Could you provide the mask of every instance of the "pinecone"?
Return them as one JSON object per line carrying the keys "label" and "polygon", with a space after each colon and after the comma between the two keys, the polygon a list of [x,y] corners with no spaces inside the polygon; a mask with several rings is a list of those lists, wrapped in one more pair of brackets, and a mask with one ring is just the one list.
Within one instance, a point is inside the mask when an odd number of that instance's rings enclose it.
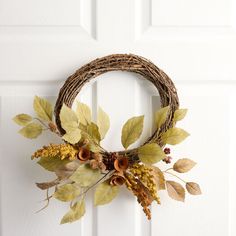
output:
{"label": "pinecone", "polygon": [[103,163],[105,164],[106,168],[106,170],[114,170],[114,162],[118,157],[117,153],[107,153],[107,155],[103,157]]}

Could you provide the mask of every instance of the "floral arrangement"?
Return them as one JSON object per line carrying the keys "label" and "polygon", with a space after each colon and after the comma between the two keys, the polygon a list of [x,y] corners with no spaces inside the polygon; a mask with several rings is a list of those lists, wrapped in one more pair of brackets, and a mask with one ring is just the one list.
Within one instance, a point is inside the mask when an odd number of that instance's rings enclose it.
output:
{"label": "floral arrangement", "polygon": [[[167,190],[168,195],[173,199],[179,201],[184,201],[186,191],[190,194],[195,195],[202,194],[198,184],[194,182],[188,182],[182,179],[179,175],[189,171],[195,166],[195,162],[187,158],[177,160],[173,165],[169,167],[172,162],[170,155],[171,149],[165,145],[177,145],[190,135],[185,130],[176,127],[176,123],[184,118],[187,112],[187,109],[176,109],[172,118],[171,126],[166,128],[165,123],[170,112],[170,106],[166,106],[158,110],[155,114],[155,120],[156,132],[140,147],[128,150],[129,146],[137,141],[142,133],[144,120],[144,116],[137,116],[130,119],[123,125],[121,136],[121,142],[125,151],[113,152],[108,152],[102,146],[102,141],[109,129],[110,123],[108,115],[100,108],[98,109],[96,124],[92,119],[91,109],[85,104],[77,101],[77,107],[75,111],[66,105],[62,105],[59,115],[61,127],[65,131],[63,135],[56,124],[53,114],[53,108],[50,102],[43,98],[35,96],[33,105],[36,116],[32,116],[27,114],[19,114],[12,119],[22,127],[18,132],[26,138],[35,139],[45,131],[49,131],[58,136],[63,141],[58,144],[50,144],[41,148],[32,154],[32,159],[37,161],[37,163],[47,171],[55,172],[55,179],[41,183],[36,183],[37,187],[46,191],[46,204],[42,209],[47,207],[51,199],[55,198],[60,201],[69,203],[69,211],[62,217],[61,224],[73,222],[80,219],[85,213],[85,200],[86,194],[90,189],[95,188],[94,202],[95,206],[107,204],[113,200],[118,194],[121,187],[123,186],[134,195],[141,206],[148,219],[151,219],[151,214],[150,207],[153,202],[160,204],[159,190]],[[162,170],[156,165],[160,161],[164,162],[168,167]],[[179,182],[168,180],[168,176],[173,176],[184,184],[184,188]]]}

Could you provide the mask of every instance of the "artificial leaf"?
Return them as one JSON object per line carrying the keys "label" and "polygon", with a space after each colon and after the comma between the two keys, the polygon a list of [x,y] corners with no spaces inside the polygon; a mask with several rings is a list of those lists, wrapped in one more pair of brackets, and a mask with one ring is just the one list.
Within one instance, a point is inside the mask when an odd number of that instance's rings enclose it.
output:
{"label": "artificial leaf", "polygon": [[159,145],[155,143],[148,143],[150,144],[145,144],[145,145],[140,147],[138,150],[138,155],[141,161],[146,164],[153,164],[161,160],[166,156],[165,154]]}
{"label": "artificial leaf", "polygon": [[38,117],[46,121],[51,121],[52,119],[52,107],[51,103],[47,100],[43,98],[41,98],[37,96],[35,96],[33,106],[36,113]]}
{"label": "artificial leaf", "polygon": [[87,187],[93,184],[97,181],[98,181],[101,175],[99,170],[97,169],[91,169],[89,165],[88,164],[84,164],[80,166],[79,167],[70,178],[70,180],[71,180],[79,184],[80,184],[81,187]]}
{"label": "artificial leaf", "polygon": [[91,122],[91,117],[92,117],[90,108],[85,104],[83,103],[78,102],[77,105],[76,113],[78,117],[80,123],[82,123],[84,125],[90,124]]}
{"label": "artificial leaf", "polygon": [[43,167],[45,169],[49,171],[55,172],[57,170],[61,167],[65,165],[71,161],[67,159],[61,160],[59,156],[58,158],[57,156],[55,157],[41,157],[40,159],[37,163]]}
{"label": "artificial leaf", "polygon": [[78,127],[78,119],[75,112],[67,106],[64,103],[60,111],[60,119],[62,128],[68,133],[69,133],[77,129]]}
{"label": "artificial leaf", "polygon": [[61,221],[61,224],[70,223],[74,222],[75,221],[80,219],[85,213],[85,203],[84,199],[81,199],[81,200],[75,203],[71,208],[68,213],[64,215]]}
{"label": "artificial leaf", "polygon": [[182,120],[186,115],[188,110],[186,109],[177,109],[174,114],[173,121],[176,122]]}
{"label": "artificial leaf", "polygon": [[153,179],[154,179],[158,192],[160,190],[164,190],[165,188],[165,178],[163,173],[159,168],[155,166],[151,166],[152,169],[151,174],[153,175]]}
{"label": "artificial leaf", "polygon": [[100,134],[101,136],[101,140],[104,139],[105,136],[108,130],[109,130],[110,124],[109,116],[99,107],[98,112],[98,117],[97,122],[99,129]]}
{"label": "artificial leaf", "polygon": [[171,107],[167,106],[165,107],[164,107],[158,110],[155,114],[155,122],[158,130],[165,122],[167,117],[167,116],[169,112],[169,108]]}
{"label": "artificial leaf", "polygon": [[111,185],[106,181],[98,185],[95,191],[94,199],[94,203],[97,207],[97,205],[102,205],[106,204],[110,202],[117,196],[119,191],[119,188],[120,187]]}
{"label": "artificial leaf", "polygon": [[57,179],[49,182],[36,183],[36,186],[42,190],[45,190],[55,186],[61,182],[59,181],[61,180]]}
{"label": "artificial leaf", "polygon": [[80,189],[74,184],[67,184],[63,185],[57,188],[56,192],[53,195],[53,197],[61,201],[65,201],[66,202],[71,201],[77,197],[80,193]]}
{"label": "artificial leaf", "polygon": [[97,125],[95,123],[91,122],[87,127],[87,133],[94,142],[99,143],[101,139],[100,132],[99,134],[99,129]]}
{"label": "artificial leaf", "polygon": [[122,134],[121,141],[124,148],[127,149],[130,145],[136,141],[137,141],[141,134],[143,129],[144,116],[137,116],[139,117],[134,117],[129,119],[124,125],[122,129]]}
{"label": "artificial leaf", "polygon": [[190,171],[196,164],[195,162],[190,159],[186,158],[182,158],[184,159],[180,159],[174,164],[173,168],[176,172],[183,173]]}
{"label": "artificial leaf", "polygon": [[[58,177],[60,179],[68,179],[74,172],[79,166],[79,163],[75,161],[71,161],[73,162],[65,163],[67,164],[63,165],[56,169],[55,173]],[[64,160],[66,160],[65,158]]]}
{"label": "artificial leaf", "polygon": [[19,132],[20,134],[27,138],[33,139],[38,137],[42,132],[42,130],[43,130],[41,125],[37,123],[31,123],[22,128]]}
{"label": "artificial leaf", "polygon": [[175,200],[184,202],[185,198],[185,190],[179,183],[172,181],[166,181],[166,186],[168,194],[171,198]]}
{"label": "artificial leaf", "polygon": [[193,195],[199,195],[201,194],[201,190],[199,185],[197,183],[191,182],[187,182],[186,184],[186,188],[189,193]]}
{"label": "artificial leaf", "polygon": [[75,129],[74,131],[70,131],[69,133],[64,134],[62,138],[66,141],[70,143],[71,144],[75,144],[79,142],[81,138],[81,133],[79,129],[80,128]]}
{"label": "artificial leaf", "polygon": [[13,118],[13,121],[19,125],[22,126],[24,126],[28,124],[32,121],[32,117],[30,115],[26,114],[19,114]]}
{"label": "artificial leaf", "polygon": [[180,128],[172,127],[174,128],[171,128],[164,133],[162,134],[161,139],[163,143],[163,144],[167,144],[174,145],[178,144],[188,137],[189,135],[189,133],[188,133],[184,130]]}

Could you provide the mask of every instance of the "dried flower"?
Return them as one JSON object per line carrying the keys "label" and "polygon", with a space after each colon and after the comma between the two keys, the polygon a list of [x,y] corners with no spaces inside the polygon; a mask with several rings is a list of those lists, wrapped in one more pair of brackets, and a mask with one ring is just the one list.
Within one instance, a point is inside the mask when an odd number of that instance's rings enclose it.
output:
{"label": "dried flower", "polygon": [[99,153],[95,153],[91,156],[95,159],[90,160],[90,162],[89,163],[91,168],[94,169],[98,169],[98,167],[101,171],[105,171],[106,170],[106,166],[103,162],[103,158],[101,154]]}
{"label": "dried flower", "polygon": [[160,199],[158,195],[157,194],[157,188],[154,177],[152,173],[152,168],[142,164],[138,163],[136,163],[130,168],[130,172],[143,183],[150,193],[150,194],[154,200],[156,200],[157,203],[160,204]]}
{"label": "dried flower", "polygon": [[136,178],[132,175],[127,173],[125,173],[126,182],[125,182],[128,189],[132,191],[135,196],[137,197],[137,201],[140,203],[143,208],[143,210],[149,220],[151,219],[151,212],[149,208],[153,200],[153,198],[150,193],[147,187],[144,186],[140,180]]}
{"label": "dried flower", "polygon": [[110,179],[110,184],[115,186],[119,186],[124,184],[126,180],[125,179],[123,175],[118,172],[117,172],[115,173],[114,173]]}
{"label": "dried flower", "polygon": [[67,144],[51,144],[48,146],[43,146],[43,148],[38,150],[32,155],[32,159],[36,158],[45,157],[58,157],[62,160],[64,159],[75,160],[77,159],[77,155],[79,152],[80,151],[72,146],[73,145]]}

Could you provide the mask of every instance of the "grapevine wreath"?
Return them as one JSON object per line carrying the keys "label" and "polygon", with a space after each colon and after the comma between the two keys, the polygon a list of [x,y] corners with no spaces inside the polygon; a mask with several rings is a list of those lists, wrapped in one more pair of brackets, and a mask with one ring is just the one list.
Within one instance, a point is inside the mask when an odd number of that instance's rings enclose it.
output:
{"label": "grapevine wreath", "polygon": [[[177,175],[187,172],[193,168],[196,163],[188,158],[179,159],[173,165],[162,170],[154,164],[163,160],[167,165],[171,163],[170,150],[166,145],[176,145],[185,139],[189,134],[182,129],[176,127],[176,123],[185,117],[187,109],[179,109],[179,102],[175,86],[167,75],[150,61],[140,56],[123,54],[115,54],[94,60],[79,69],[66,80],[59,93],[54,110],[54,119],[52,105],[46,99],[35,96],[33,106],[36,114],[35,118],[27,114],[19,114],[12,119],[19,125],[23,126],[18,132],[26,138],[35,139],[44,131],[48,130],[61,138],[63,142],[45,146],[33,153],[32,158],[38,160],[38,164],[48,171],[54,172],[56,177],[48,182],[36,183],[37,187],[46,191],[46,205],[43,209],[48,206],[50,200],[54,198],[61,201],[70,203],[69,211],[62,217],[61,224],[79,220],[85,213],[85,196],[90,189],[95,188],[94,202],[95,206],[109,203],[117,196],[121,186],[125,186],[137,199],[148,219],[151,219],[150,207],[153,201],[160,203],[158,192],[166,189],[170,197],[178,201],[185,201],[185,190],[192,195],[202,194],[199,185],[193,182],[187,182]],[[145,79],[149,80],[157,89],[160,95],[162,108],[155,112],[155,132],[139,148],[128,149],[130,145],[138,140],[143,129],[144,116],[137,116],[130,119],[125,123],[122,129],[121,140],[124,150],[111,152],[106,151],[102,146],[102,142],[110,126],[109,116],[99,107],[96,122],[92,121],[91,109],[86,105],[78,101],[76,111],[71,109],[73,102],[84,85],[92,79],[106,72],[118,70],[132,72],[139,74]],[[184,183],[185,188],[178,182],[166,179],[169,175]]]}

